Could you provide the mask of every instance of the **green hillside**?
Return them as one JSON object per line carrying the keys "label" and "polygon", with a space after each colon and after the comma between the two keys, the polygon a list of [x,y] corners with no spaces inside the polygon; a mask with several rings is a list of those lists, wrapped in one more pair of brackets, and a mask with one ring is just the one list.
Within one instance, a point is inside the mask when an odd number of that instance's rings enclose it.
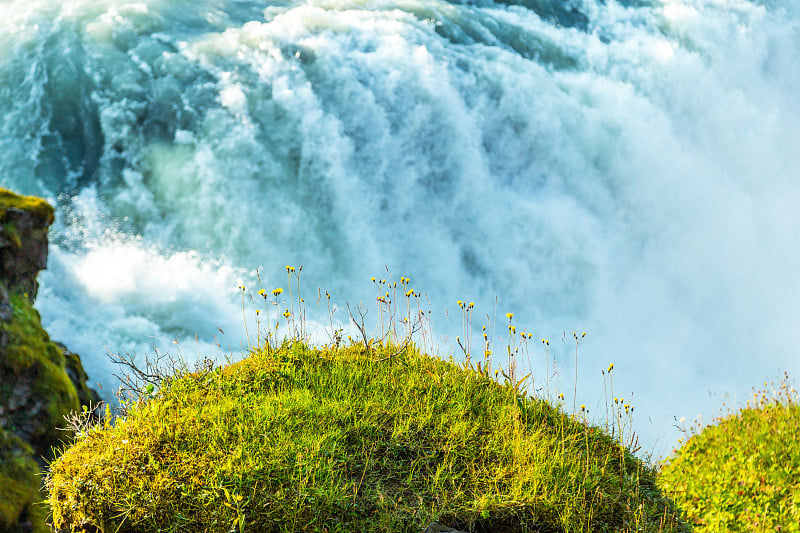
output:
{"label": "green hillside", "polygon": [[711,533],[720,531],[747,532],[800,531],[800,410],[796,393],[786,377],[776,388],[765,383],[765,389],[754,393],[743,408],[719,417],[709,426],[691,436],[662,470],[659,484],[686,513],[696,526],[694,531]]}
{"label": "green hillside", "polygon": [[420,532],[433,522],[464,530],[491,532],[688,531],[676,518],[676,511],[656,486],[656,472],[599,429],[567,415],[557,406],[525,396],[509,383],[497,384],[492,371],[468,368],[420,353],[408,344],[401,350],[389,345],[313,348],[299,342],[254,350],[241,362],[221,367],[210,366],[166,380],[113,424],[92,429],[53,463],[47,482],[55,525],[63,531],[217,531]]}

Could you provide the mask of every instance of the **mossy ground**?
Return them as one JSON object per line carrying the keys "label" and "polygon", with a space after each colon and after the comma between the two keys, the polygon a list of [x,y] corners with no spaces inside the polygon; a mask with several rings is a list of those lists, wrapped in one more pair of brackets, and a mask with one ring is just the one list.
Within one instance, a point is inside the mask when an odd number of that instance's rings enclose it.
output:
{"label": "mossy ground", "polygon": [[744,408],[720,416],[714,423],[691,436],[662,470],[659,484],[685,511],[700,532],[749,532],[800,531],[800,406],[797,402],[797,396],[786,380],[773,390],[757,391]]}
{"label": "mossy ground", "polygon": [[130,406],[126,417],[88,432],[52,464],[47,483],[55,526],[64,530],[92,529],[101,531],[420,532],[432,521],[473,531],[511,532],[600,531],[684,531],[673,508],[655,485],[655,472],[598,428],[576,420],[547,402],[526,397],[509,384],[498,384],[486,371],[480,372],[416,352],[412,346],[392,359],[393,347],[312,348],[295,341],[276,350],[255,350],[243,361],[220,368],[208,368],[167,381],[145,401]]}

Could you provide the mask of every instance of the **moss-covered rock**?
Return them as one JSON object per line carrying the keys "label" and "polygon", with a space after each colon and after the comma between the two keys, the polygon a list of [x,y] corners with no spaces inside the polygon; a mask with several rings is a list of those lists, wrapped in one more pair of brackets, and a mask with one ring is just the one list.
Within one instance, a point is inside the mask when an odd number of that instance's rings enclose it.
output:
{"label": "moss-covered rock", "polygon": [[72,411],[97,401],[97,395],[86,384],[87,377],[78,356],[53,342],[42,326],[40,316],[33,305],[38,288],[36,278],[40,270],[46,267],[48,241],[47,232],[54,219],[54,210],[46,201],[33,197],[21,196],[0,188],[0,532],[49,531],[45,525],[46,507],[42,504],[41,479],[39,475],[45,463],[54,457],[53,449],[72,439],[71,433],[62,429],[67,425],[64,417]]}
{"label": "moss-covered rock", "polygon": [[17,194],[5,188],[0,188],[0,220],[2,220],[8,210],[12,210],[23,211],[40,220],[47,226],[51,225],[54,220],[55,210],[48,202],[40,198],[33,196],[26,196]]}
{"label": "moss-covered rock", "polygon": [[45,507],[42,502],[44,495],[40,488],[40,465],[32,459],[34,452],[26,442],[0,428],[0,531],[14,532],[19,531],[45,532],[50,530],[45,525]]}
{"label": "moss-covered rock", "polygon": [[54,219],[54,209],[46,201],[35,197],[18,195],[6,189],[0,188],[0,282],[10,291],[25,295],[33,301],[38,291],[37,275],[39,271],[45,268],[48,254],[48,230]]}
{"label": "moss-covered rock", "polygon": [[47,459],[52,458],[51,449],[72,436],[62,429],[66,424],[64,416],[80,408],[77,389],[67,373],[64,355],[41,326],[39,315],[27,298],[18,294],[11,294],[13,317],[10,323],[0,323],[0,329],[4,330],[8,340],[0,365],[0,426],[20,437],[31,445],[36,455]]}
{"label": "moss-covered rock", "polygon": [[98,406],[100,399],[98,393],[88,385],[88,376],[84,369],[79,355],[69,350],[66,346],[61,343],[56,342],[55,344],[62,354],[64,359],[64,370],[74,386],[77,392],[78,402],[81,406]]}

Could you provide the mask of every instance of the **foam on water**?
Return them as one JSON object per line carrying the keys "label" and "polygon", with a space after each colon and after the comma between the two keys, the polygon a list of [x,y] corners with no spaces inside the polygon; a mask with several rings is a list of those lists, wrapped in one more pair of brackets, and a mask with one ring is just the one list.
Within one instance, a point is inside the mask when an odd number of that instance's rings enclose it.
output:
{"label": "foam on water", "polygon": [[[75,0],[59,3],[15,0],[0,6],[0,185],[51,198],[59,207],[50,262],[38,303],[49,331],[84,356],[93,379],[110,384],[105,352],[179,346],[190,356],[246,343],[237,284],[252,286],[259,266],[264,288],[287,285],[283,264],[304,264],[304,287],[329,289],[338,302],[374,299],[369,276],[381,276],[386,265],[430,295],[438,335],[458,334],[457,299],[477,302],[476,326],[514,310],[516,324],[552,340],[565,384],[574,379],[569,344],[559,346],[561,331],[587,330],[579,355],[579,402],[594,408],[603,388],[599,370],[614,361],[619,390],[634,391],[637,411],[651,416],[653,429],[645,438],[661,452],[669,446],[671,417],[712,411],[707,392],[744,394],[749,387],[785,368],[797,374],[798,347],[789,334],[799,318],[800,155],[798,6],[787,1],[706,0],[449,3],[445,2],[326,0],[298,3]],[[543,375],[543,352],[534,352],[534,375]]]}

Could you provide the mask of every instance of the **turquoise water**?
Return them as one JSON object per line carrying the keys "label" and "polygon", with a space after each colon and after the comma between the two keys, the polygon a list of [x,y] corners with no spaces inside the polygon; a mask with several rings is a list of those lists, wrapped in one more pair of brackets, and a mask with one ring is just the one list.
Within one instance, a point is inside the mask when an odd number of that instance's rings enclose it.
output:
{"label": "turquoise water", "polygon": [[[798,346],[791,333],[799,320],[800,142],[800,12],[794,2],[730,0],[460,2],[372,1],[245,2],[14,0],[0,4],[0,185],[49,198],[60,208],[38,303],[50,334],[83,355],[92,378],[113,389],[106,352],[180,351],[186,358],[241,350],[246,342],[238,284],[254,289],[287,286],[284,264],[303,265],[304,295],[316,320],[317,287],[332,292],[336,304],[365,301],[377,316],[370,277],[407,276],[428,295],[436,344],[447,353],[462,327],[456,300],[475,301],[474,327],[492,323],[504,338],[504,313],[514,311],[516,325],[550,341],[568,397],[574,384],[571,331],[588,331],[579,353],[578,401],[602,416],[602,368],[615,362],[615,392],[634,399],[644,440],[656,450],[670,446],[672,417],[712,416],[717,400],[707,392],[740,394],[784,368],[798,373]],[[544,353],[537,344],[531,351],[537,384],[545,383]],[[328,323],[323,303],[318,321]],[[341,309],[333,321],[348,322]],[[250,329],[256,320],[247,304]]]}

